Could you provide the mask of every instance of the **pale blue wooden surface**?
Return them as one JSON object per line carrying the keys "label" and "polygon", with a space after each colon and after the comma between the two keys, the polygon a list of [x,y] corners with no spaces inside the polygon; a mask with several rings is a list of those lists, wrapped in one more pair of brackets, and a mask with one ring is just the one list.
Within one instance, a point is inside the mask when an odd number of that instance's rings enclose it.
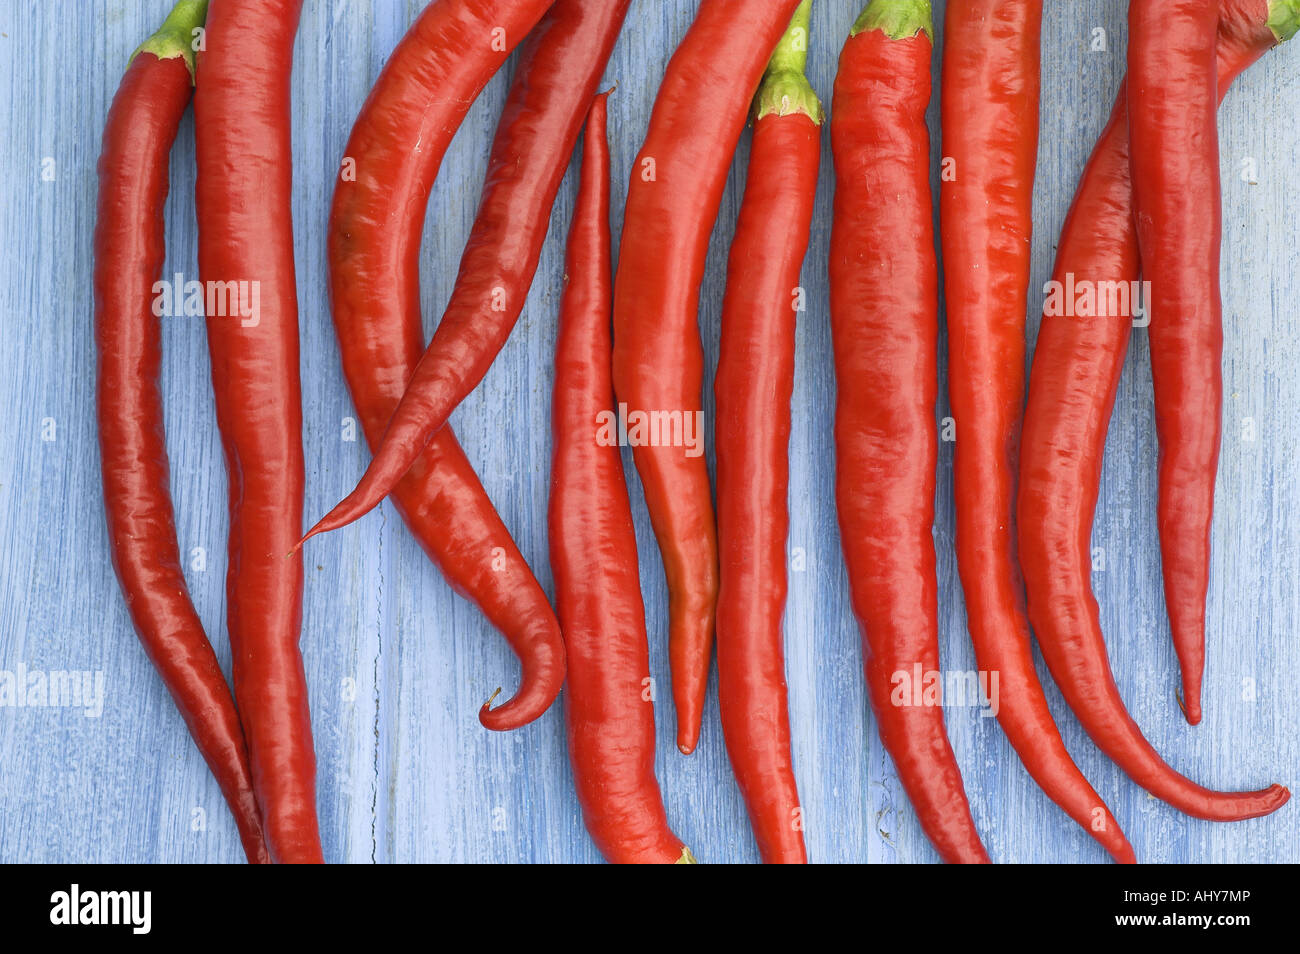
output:
{"label": "pale blue wooden surface", "polygon": [[[93,417],[90,270],[96,161],[103,118],[129,53],[165,13],[169,0],[0,0],[0,228],[7,244],[0,282],[0,668],[103,670],[107,695],[101,719],[65,709],[0,708],[0,861],[238,861],[243,857],[219,794],[134,637],[107,558]],[[1240,80],[1222,113],[1225,202],[1226,414],[1215,542],[1205,723],[1192,730],[1175,711],[1175,669],[1160,592],[1153,509],[1155,451],[1145,333],[1136,333],[1112,431],[1094,545],[1106,549],[1106,571],[1094,575],[1116,674],[1135,718],[1169,762],[1207,784],[1229,788],[1298,781],[1300,682],[1295,624],[1300,608],[1296,450],[1300,222],[1292,206],[1300,50],[1280,49]],[[569,781],[560,707],[516,734],[488,734],[474,717],[484,697],[518,675],[507,647],[470,605],[453,595],[388,507],[309,546],[303,644],[312,697],[322,835],[328,861],[595,861]],[[867,712],[832,503],[832,374],[825,277],[831,194],[828,150],[805,281],[812,298],[801,328],[791,456],[792,546],[805,552],[806,570],[792,574],[786,627],[794,754],[814,861],[933,862]],[[415,0],[307,0],[294,61],[295,204],[309,517],[317,517],[352,487],[367,459],[360,445],[341,441],[342,421],[352,415],[327,310],[324,237],[332,179],[353,119],[383,61],[423,5]],[[571,173],[559,196],[537,280],[517,331],[484,384],[454,417],[462,442],[525,554],[549,589],[545,536],[551,360],[564,245],[576,183]],[[1124,0],[1048,0],[1034,285],[1042,286],[1072,190],[1123,73]],[[176,319],[165,328],[167,419],[181,547],[206,552],[206,567],[187,572],[193,595],[224,664],[225,489],[201,321]],[[1037,790],[992,720],[949,709],[948,724],[979,828],[997,862],[1104,861],[1104,853]],[[1300,861],[1298,808],[1230,827],[1187,819],[1139,790],[1095,749],[1049,687],[1067,743],[1146,861]],[[660,703],[658,768],[673,825],[704,862],[757,860],[710,696],[701,745],[692,758],[675,753],[669,707]],[[692,19],[695,0],[636,0],[609,68],[617,228],[625,184],[665,62]],[[422,263],[428,329],[448,299],[509,75],[491,83],[452,148],[432,199]],[[973,669],[952,551],[951,444],[942,449],[938,528],[944,667]],[[187,118],[173,160],[168,271],[195,272],[192,125]],[[744,142],[715,237],[701,311],[706,352],[714,363],[725,257],[743,182]],[[811,79],[828,100],[839,48],[861,0],[816,0]],[[666,701],[665,592],[657,556],[634,482],[654,673]],[[1107,31],[1107,50],[1092,51],[1095,30]],[[1256,185],[1242,180],[1246,162],[1254,160]]]}

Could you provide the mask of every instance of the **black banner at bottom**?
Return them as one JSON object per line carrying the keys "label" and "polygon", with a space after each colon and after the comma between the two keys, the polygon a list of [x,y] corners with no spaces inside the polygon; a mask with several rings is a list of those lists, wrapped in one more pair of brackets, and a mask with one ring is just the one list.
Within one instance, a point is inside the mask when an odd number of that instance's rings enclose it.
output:
{"label": "black banner at bottom", "polygon": [[[837,926],[856,933],[888,927],[929,943],[978,937],[995,925],[1004,937],[1026,931],[1046,931],[1045,937],[1116,936],[1185,938],[1192,931],[1227,942],[1255,929],[1284,930],[1291,918],[1291,893],[1276,868],[1259,866],[1158,866],[1144,867],[1002,866],[981,870],[936,867],[872,866],[809,873],[790,882],[772,872],[759,882],[738,881],[736,870],[710,883],[706,866],[672,871],[663,881],[642,882],[637,875],[593,874],[575,867],[543,873],[522,866],[430,871],[396,865],[385,870],[355,866],[311,871],[179,866],[0,866],[0,918],[7,943],[26,938],[136,942],[198,938],[206,942],[290,939],[297,944],[318,938],[333,943],[391,938],[394,929],[433,930],[434,939],[456,924],[487,945],[509,943],[516,935],[556,941],[581,936],[584,920],[591,928],[590,941],[608,946],[624,943],[609,933],[610,917],[626,921],[627,940],[642,944],[659,934],[689,945],[770,928],[814,938]],[[754,921],[761,904],[762,926]]]}

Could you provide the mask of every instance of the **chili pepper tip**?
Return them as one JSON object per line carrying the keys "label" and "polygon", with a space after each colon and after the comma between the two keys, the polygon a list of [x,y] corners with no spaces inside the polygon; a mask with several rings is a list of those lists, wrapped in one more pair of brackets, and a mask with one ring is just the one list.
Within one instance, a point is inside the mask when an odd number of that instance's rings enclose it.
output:
{"label": "chili pepper tip", "polygon": [[288,555],[291,556],[299,552],[308,541],[319,534],[333,528],[321,526],[325,522],[322,521],[311,528],[294,546],[291,550]]}
{"label": "chili pepper tip", "polygon": [[1183,713],[1188,723],[1194,726],[1199,724],[1202,720],[1202,711],[1198,701],[1194,701],[1191,705],[1187,704],[1182,694],[1176,691],[1175,693],[1176,701],[1180,709]]}
{"label": "chili pepper tip", "polygon": [[1268,805],[1267,810],[1261,813],[1259,817],[1263,815],[1270,814],[1278,809],[1289,801],[1290,797],[1290,792],[1288,788],[1279,784],[1272,784],[1265,792],[1265,796]]}

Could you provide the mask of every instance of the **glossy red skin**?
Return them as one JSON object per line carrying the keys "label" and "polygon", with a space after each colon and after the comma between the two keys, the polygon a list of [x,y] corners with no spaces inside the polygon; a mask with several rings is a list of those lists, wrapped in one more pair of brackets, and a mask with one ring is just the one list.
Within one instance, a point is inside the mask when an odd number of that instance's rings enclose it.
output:
{"label": "glossy red skin", "polygon": [[[511,47],[528,34],[494,144],[481,207],[462,262],[461,278],[434,341],[457,325],[469,337],[479,336],[480,309],[516,256],[543,242],[554,197],[580,129],[587,98],[573,96],[569,81],[582,76],[593,92],[625,14],[587,0],[561,0],[529,35],[528,31],[550,4],[443,3],[431,4],[394,52],[356,122],[346,153],[357,162],[357,181],[341,181],[336,188],[329,239],[333,312],[348,383],[375,454],[420,361],[422,349],[418,256],[427,201],[445,152],[474,99],[509,54],[459,39],[506,27],[505,44]],[[564,681],[564,647],[555,615],[447,426],[417,450],[414,466],[400,470],[394,494],[408,524],[452,585],[479,605],[510,642],[522,664],[521,688],[507,704],[480,710],[480,721],[491,730],[512,730],[535,720],[550,706]],[[520,293],[506,297],[521,308],[537,262],[535,250]],[[547,195],[526,193],[549,175],[557,184]],[[477,295],[468,295],[467,272],[481,275]],[[396,272],[403,278],[395,283],[376,276]],[[311,532],[332,528],[328,517]],[[386,224],[395,217],[404,227],[396,230]],[[584,42],[575,51],[575,32]]]}
{"label": "glossy red skin", "polygon": [[611,239],[609,222],[610,168],[606,128],[606,93],[596,97],[588,119],[580,189],[568,243],[565,290],[561,301],[552,410],[553,449],[549,511],[549,535],[559,611],[569,657],[565,708],[569,754],[584,821],[601,854],[612,863],[676,863],[684,847],[669,827],[654,770],[655,733],[647,641],[633,521],[618,447],[597,442],[598,416],[615,408],[610,374],[612,291]]}
{"label": "glossy red skin", "polygon": [[1182,672],[1184,712],[1191,725],[1200,721],[1212,514],[1222,423],[1222,326],[1220,281],[1221,209],[1217,126],[1216,39],[1219,0],[1133,0],[1130,5],[1129,80],[1128,88],[1134,204],[1144,277],[1151,287],[1150,351],[1160,452],[1158,514],[1166,602],[1174,645]]}
{"label": "glossy red skin", "polygon": [[[1110,669],[1091,583],[1090,537],[1097,501],[1107,427],[1114,403],[1131,328],[1131,316],[1083,319],[1045,316],[1037,340],[1025,419],[1019,502],[1020,552],[1025,574],[1029,615],[1048,666],[1072,709],[1098,746],[1149,792],[1194,817],[1227,821],[1269,813],[1288,800],[1288,790],[1276,785],[1262,792],[1225,794],[1210,791],[1185,779],[1162,761],[1127,713]],[[1122,88],[1110,121],[1086,168],[1060,240],[1054,277],[1060,283],[1071,273],[1076,281],[1129,283],[1139,279],[1140,257],[1133,216],[1127,95]],[[1217,75],[1219,96],[1226,95],[1232,80],[1276,43],[1267,25],[1267,5],[1257,0],[1221,0]]]}
{"label": "glossy red skin", "polygon": [[229,687],[191,600],[181,566],[171,498],[159,378],[162,356],[159,318],[152,313],[153,285],[160,278],[165,256],[164,204],[168,191],[169,154],[194,88],[189,70],[182,57],[160,59],[148,52],[137,55],[125,74],[107,117],[99,163],[99,186],[94,245],[95,336],[97,352],[97,411],[110,552],[126,603],[142,645],[166,685],[234,815],[246,856],[253,863],[269,862],[242,730]]}
{"label": "glossy red skin", "polygon": [[299,648],[303,570],[300,553],[286,557],[300,535],[304,480],[296,291],[291,206],[290,73],[301,0],[212,0],[207,19],[205,50],[198,54],[195,105],[198,172],[196,189],[200,274],[203,282],[258,281],[260,290],[260,322],[247,328],[238,317],[209,316],[207,324],[216,411],[228,471],[230,527],[227,585],[227,622],[233,654],[234,692],[244,726],[256,790],[272,860],[283,863],[319,863],[322,859],[315,804],[315,766],[306,680]]}
{"label": "glossy red skin", "polygon": [[1004,665],[1014,686],[1006,695],[1023,700],[1029,725],[1010,729],[1022,759],[1035,758],[1036,741],[1046,739],[1060,782],[1047,781],[1060,794],[1067,785],[1085,798],[1068,811],[1075,818],[1105,804],[1080,787],[1081,776],[1062,761],[1049,713],[1039,703],[1019,568],[1015,551],[1015,475],[1025,382],[1027,296],[1031,262],[1032,200],[1039,131],[1041,0],[971,0],[946,6],[941,105],[944,158],[955,163],[955,181],[945,175],[940,200],[949,354],[950,407],[956,428],[954,471],[957,555],[970,632],[980,670],[1001,672]]}
{"label": "glossy red skin", "polygon": [[[591,100],[620,31],[630,0],[559,0],[547,13],[548,2],[468,3],[442,3],[441,18],[473,16],[479,25],[429,28],[435,43],[452,45],[436,55],[441,70],[449,53],[463,56],[451,79],[462,92],[463,102],[444,96],[445,80],[427,88],[416,82],[418,97],[409,100],[413,66],[405,61],[385,85],[383,102],[373,97],[354,130],[347,154],[377,169],[376,160],[412,169],[402,172],[397,197],[389,196],[393,183],[388,175],[361,176],[346,204],[336,199],[332,236],[349,229],[363,235],[366,248],[353,250],[339,238],[348,284],[343,305],[371,316],[389,308],[419,308],[418,253],[427,201],[443,153],[472,100],[504,59],[460,37],[484,35],[485,25],[510,22],[506,39],[512,44],[525,38],[519,71],[498,125],[476,220],[465,250],[452,297],[373,458],[356,489],[313,528],[309,536],[348,524],[379,504],[487,372],[517,322],[534,277],[554,201]],[[431,89],[437,95],[442,127],[429,147],[428,131],[421,128]],[[395,301],[387,278],[382,289],[365,284],[366,276],[402,274],[405,300]],[[403,226],[373,239],[368,230],[395,219]],[[546,12],[530,35],[527,31]]]}
{"label": "glossy red skin", "polygon": [[782,630],[787,589],[788,453],[795,356],[796,292],[809,241],[820,159],[820,125],[806,113],[768,114],[755,122],[745,193],[730,253],[717,374],[715,379],[720,575],[717,620],[720,717],[731,765],[745,800],[763,863],[807,863],[802,818],[792,762]]}
{"label": "glossy red skin", "polygon": [[936,558],[932,534],[938,438],[934,411],[938,386],[938,269],[934,250],[929,145],[925,114],[931,95],[931,40],[924,34],[891,40],[883,30],[867,30],[849,39],[841,55],[831,112],[831,136],[836,176],[830,264],[831,320],[837,379],[836,448],[837,506],[854,610],[861,626],[866,686],[880,734],[925,833],[946,863],[988,863],[945,730],[942,707],[893,704],[893,675],[920,664],[925,672],[939,671]]}
{"label": "glossy red skin", "polygon": [[[394,500],[412,532],[455,589],[477,604],[510,643],[524,667],[519,692],[505,705],[480,711],[480,721],[491,730],[509,730],[538,718],[555,699],[565,678],[565,650],[558,622],[545,595],[494,508],[449,426],[438,431],[394,490]],[[559,0],[525,43],[494,148],[483,205],[463,264],[475,261],[486,275],[498,257],[510,258],[543,241],[558,182],[568,164],[590,96],[579,100],[569,80],[594,89],[618,32],[625,3]],[[372,228],[365,219],[353,220],[361,206],[351,189],[374,189],[385,181],[339,182],[329,243],[334,315],[346,379],[372,450],[378,445],[424,351],[417,285],[397,306],[360,308],[356,304],[354,238]],[[385,95],[373,94],[357,123],[359,129],[373,128],[378,114],[386,127],[402,129],[415,126],[425,102],[411,98],[407,118],[399,121],[392,97],[407,92],[405,84],[386,74],[379,79]],[[391,61],[404,65],[412,62],[406,43],[427,44],[427,30],[409,35]],[[519,298],[526,294],[536,262],[535,253],[533,258]],[[370,238],[379,246],[391,238],[379,229]],[[539,178],[557,182],[556,188],[538,187]],[[348,154],[371,167],[350,147]]]}
{"label": "glossy red skin", "polygon": [[[769,56],[788,25],[799,0],[702,0],[695,20],[668,65],[650,121],[646,140],[633,166],[615,285],[613,382],[618,399],[632,411],[695,414],[702,411],[703,356],[697,321],[699,293],[711,234],[733,155]],[[697,745],[706,691],[718,592],[718,550],[706,457],[688,457],[684,447],[635,447],[634,456],[663,560],[669,595],[669,651],[679,750],[689,754]],[[653,161],[654,181],[645,181],[646,161]]]}
{"label": "glossy red skin", "polygon": [[948,5],[943,58],[943,154],[956,160],[956,181],[942,182],[941,209],[950,352],[950,401],[957,429],[955,464],[958,563],[967,607],[968,625],[980,671],[1000,674],[999,722],[1026,769],[1049,797],[1122,863],[1133,863],[1134,852],[1107,806],[1075,764],[1061,739],[1036,671],[1014,544],[1015,470],[1023,396],[1033,182],[1037,156],[1042,2],[977,2]]}
{"label": "glossy red skin", "polygon": [[[455,292],[425,360],[392,351],[366,329],[405,327],[418,337],[421,324],[418,261],[425,209],[443,155],[474,99],[508,54],[465,40],[504,26],[506,47],[519,43],[550,4],[441,1],[427,8],[388,63],[354,126],[346,154],[357,161],[357,179],[336,188],[329,238],[333,311],[344,352],[359,348],[362,352],[348,378],[357,402],[359,379],[370,378],[385,393],[378,435],[384,435],[398,405],[386,396],[393,389],[400,400],[419,361],[435,369],[445,348],[451,350],[456,373],[474,361],[484,362],[472,381],[447,409],[437,427],[481,378],[510,331],[527,296],[556,193],[581,127],[585,108],[605,66],[627,8],[623,0],[560,0],[528,37],[496,135],[478,216],[464,255]],[[489,554],[475,542],[507,536],[449,431],[432,428],[411,446],[416,455],[386,477],[435,490],[434,464],[459,471],[457,497],[474,497],[478,520],[468,521],[463,499],[442,509],[462,517],[461,526],[439,530],[436,514],[416,533],[445,573],[458,574],[454,562],[435,554],[439,548],[472,555],[473,589],[458,581],[501,629],[522,661],[521,688],[506,705],[480,710],[480,721],[491,730],[509,730],[529,723],[549,708],[564,680],[564,648],[552,611],[512,543],[508,546],[509,578],[484,564]],[[360,487],[307,535],[345,525],[381,500],[387,488],[357,512],[337,520],[362,494]],[[370,444],[377,455],[362,482],[375,481],[382,454],[367,424]],[[498,290],[504,294],[505,312],[491,310]],[[513,601],[506,582],[519,587]]]}

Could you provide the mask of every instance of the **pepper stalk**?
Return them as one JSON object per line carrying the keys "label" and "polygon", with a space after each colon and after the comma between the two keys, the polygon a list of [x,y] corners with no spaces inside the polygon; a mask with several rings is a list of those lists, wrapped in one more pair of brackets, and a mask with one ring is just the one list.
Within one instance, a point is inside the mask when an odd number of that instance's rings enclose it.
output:
{"label": "pepper stalk", "polygon": [[776,46],[765,72],[755,99],[753,116],[756,121],[770,115],[782,116],[803,113],[820,126],[825,116],[821,102],[806,76],[812,0],[802,0],[795,12],[787,29]]}
{"label": "pepper stalk", "polygon": [[128,65],[142,52],[150,53],[160,60],[170,59],[183,57],[193,83],[195,76],[195,59],[193,42],[195,31],[202,28],[205,22],[209,0],[178,0],[157,31],[136,48],[131,55]]}
{"label": "pepper stalk", "polygon": [[1300,29],[1300,0],[1270,0],[1269,4],[1268,25],[1280,44],[1292,39]]}
{"label": "pepper stalk", "polygon": [[[890,40],[908,39],[924,32],[933,45],[934,39],[932,5],[931,0],[870,0],[850,31],[850,38],[875,29],[883,30]],[[1300,0],[1282,0],[1282,2],[1300,2]]]}

